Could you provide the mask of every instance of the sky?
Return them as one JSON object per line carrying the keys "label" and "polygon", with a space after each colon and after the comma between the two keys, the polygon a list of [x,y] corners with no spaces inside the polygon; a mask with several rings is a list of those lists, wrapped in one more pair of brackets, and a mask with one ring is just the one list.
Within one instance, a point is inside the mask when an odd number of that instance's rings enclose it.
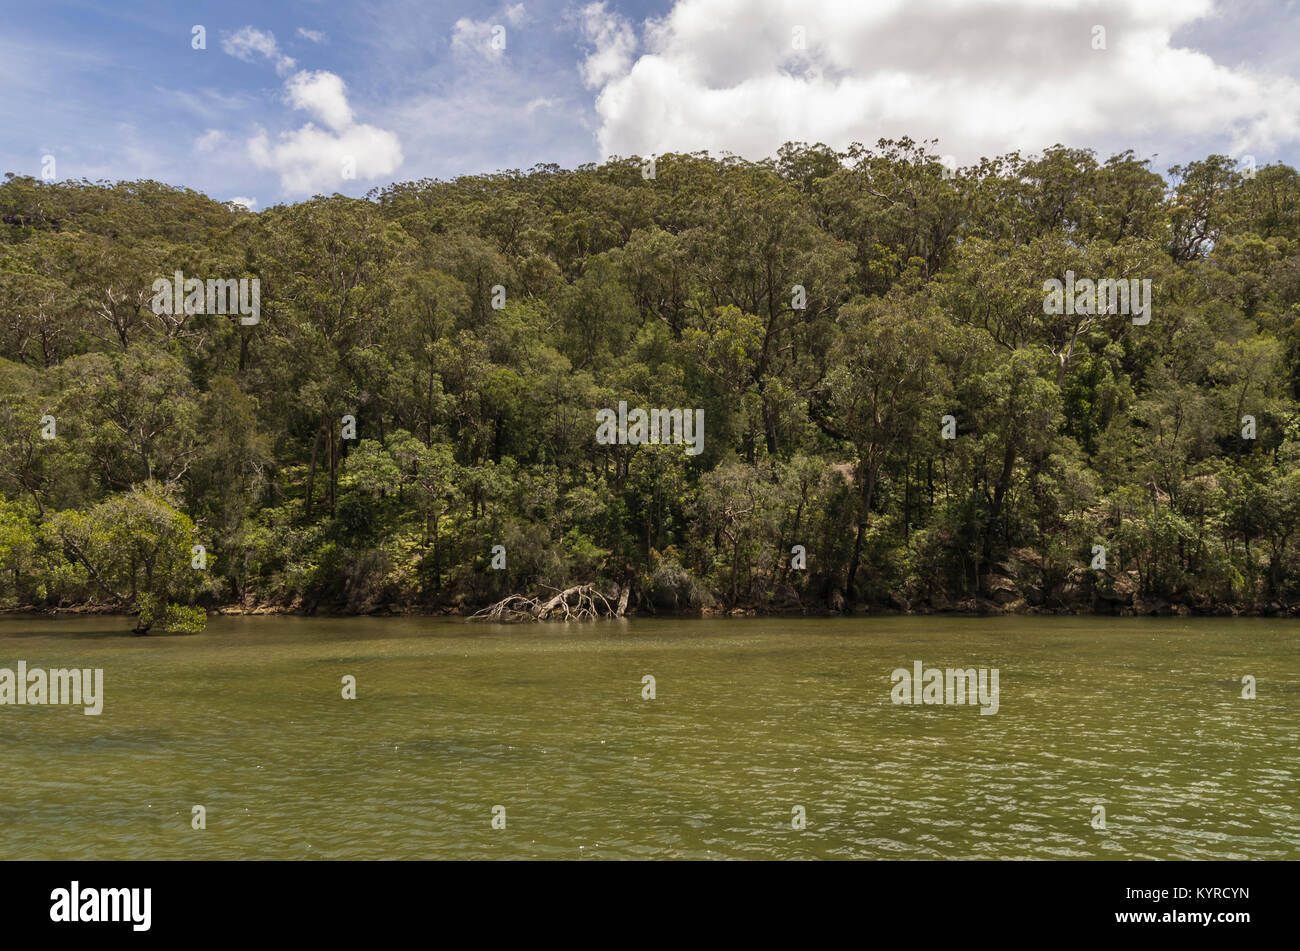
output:
{"label": "sky", "polygon": [[152,179],[260,208],[334,192],[357,196],[389,183],[555,164],[566,167],[622,156],[705,150],[761,160],[787,141],[823,142],[836,148],[888,138],[936,139],[935,151],[962,165],[1014,150],[1030,155],[1056,143],[1094,149],[1100,158],[1131,148],[1159,170],[1218,152],[1251,164],[1300,163],[1300,15],[1298,0],[544,0],[449,3],[411,0],[156,2],[0,1],[0,171],[70,180]]}

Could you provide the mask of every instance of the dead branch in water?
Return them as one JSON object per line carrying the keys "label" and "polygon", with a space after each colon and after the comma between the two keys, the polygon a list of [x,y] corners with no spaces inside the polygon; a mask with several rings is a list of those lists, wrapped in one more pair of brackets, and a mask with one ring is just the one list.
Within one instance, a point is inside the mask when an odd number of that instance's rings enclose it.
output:
{"label": "dead branch in water", "polygon": [[558,592],[546,600],[514,594],[471,615],[469,620],[481,620],[508,623],[553,620],[573,621],[622,616],[625,610],[626,595],[621,601],[617,610],[610,602],[593,584],[576,585]]}

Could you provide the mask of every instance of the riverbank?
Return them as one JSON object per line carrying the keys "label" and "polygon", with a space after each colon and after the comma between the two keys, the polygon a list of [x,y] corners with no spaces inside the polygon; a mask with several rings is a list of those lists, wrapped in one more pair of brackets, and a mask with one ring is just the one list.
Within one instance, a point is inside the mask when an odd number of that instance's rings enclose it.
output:
{"label": "riverbank", "polygon": [[[712,605],[690,608],[628,608],[626,617],[681,619],[708,618],[922,616],[981,617],[1012,616],[1091,617],[1238,617],[1273,618],[1300,617],[1300,603],[1277,601],[1262,603],[1220,602],[1207,599],[1191,602],[1154,597],[1120,601],[1106,598],[1062,604],[1033,604],[1021,597],[1011,601],[982,596],[951,599],[944,596],[913,600],[897,594],[884,603],[861,603],[839,610],[822,603],[741,604],[733,606]],[[318,606],[310,610],[298,604],[235,603],[205,606],[209,617],[439,617],[467,619],[486,604],[423,605],[385,605],[363,613]],[[115,605],[91,603],[56,607],[21,605],[0,608],[0,617],[25,616],[60,617],[95,616],[135,616]]]}

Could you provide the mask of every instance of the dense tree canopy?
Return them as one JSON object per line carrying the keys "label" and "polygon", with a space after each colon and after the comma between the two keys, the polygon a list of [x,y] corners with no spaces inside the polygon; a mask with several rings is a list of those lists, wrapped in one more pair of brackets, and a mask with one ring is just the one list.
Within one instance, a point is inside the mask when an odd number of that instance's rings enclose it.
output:
{"label": "dense tree canopy", "polygon": [[[1063,146],[947,170],[928,144],[905,140],[845,151],[792,143],[766,162],[677,154],[607,163],[395,184],[360,200],[336,195],[254,213],[156,182],[50,184],[10,175],[0,189],[0,603],[11,607],[109,603],[179,629],[195,623],[181,605],[258,604],[313,610],[448,609],[576,582],[629,588],[641,610],[879,606],[951,608],[1273,610],[1300,600],[1300,176],[1284,164],[1246,172],[1219,155],[1171,169],[1168,182],[1130,152],[1106,159]],[[596,411],[627,406],[704,410],[703,448],[597,443]],[[260,281],[260,314],[156,312],[154,281],[173,276]],[[1044,304],[1044,283],[1068,279],[1151,281],[1151,319]]]}

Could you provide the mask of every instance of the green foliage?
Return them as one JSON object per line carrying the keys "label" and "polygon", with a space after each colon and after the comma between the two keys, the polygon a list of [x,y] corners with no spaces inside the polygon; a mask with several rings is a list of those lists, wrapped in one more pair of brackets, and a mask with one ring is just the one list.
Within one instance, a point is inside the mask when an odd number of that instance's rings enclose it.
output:
{"label": "green foliage", "polygon": [[186,628],[203,627],[191,610],[181,610],[207,587],[207,571],[193,568],[193,548],[197,535],[193,521],[174,507],[166,491],[151,482],[111,497],[84,512],[68,510],[54,513],[43,525],[47,538],[59,547],[67,561],[85,570],[85,592],[72,592],[96,600],[105,600],[139,614],[138,631],[146,631],[157,621]]}
{"label": "green foliage", "polygon": [[[139,614],[139,627],[201,628],[204,605],[266,603],[308,611],[467,607],[518,591],[590,581],[627,588],[641,610],[953,602],[994,595],[1007,578],[1033,604],[1066,610],[1131,582],[1139,597],[1211,607],[1300,600],[1300,174],[1279,164],[1245,174],[1223,155],[1172,169],[1168,184],[1130,151],[1107,158],[1061,146],[945,170],[932,144],[904,139],[835,151],[820,144],[786,144],[772,161],[663,154],[649,180],[634,157],[568,171],[553,167],[393,185],[360,200],[335,195],[251,214],[157,182],[47,184],[21,176],[0,183],[0,606],[29,608],[100,602]],[[596,444],[595,411],[627,405],[704,410],[704,449]],[[180,270],[190,277],[260,280],[261,322],[247,326],[236,315],[152,313],[152,281]],[[1043,281],[1067,275],[1151,280],[1153,318],[1045,311]],[[1108,546],[1107,576],[1088,575],[1092,545]],[[207,550],[207,570],[190,567],[194,544]],[[492,546],[506,546],[506,569],[491,568]],[[806,547],[807,568],[791,567],[792,546]],[[958,438],[940,436],[949,415]]]}
{"label": "green foliage", "polygon": [[154,595],[146,593],[139,596],[136,601],[137,619],[137,633],[144,633],[156,626],[160,627],[170,633],[200,633],[206,626],[206,612],[201,608],[172,603],[164,604],[159,602]]}

